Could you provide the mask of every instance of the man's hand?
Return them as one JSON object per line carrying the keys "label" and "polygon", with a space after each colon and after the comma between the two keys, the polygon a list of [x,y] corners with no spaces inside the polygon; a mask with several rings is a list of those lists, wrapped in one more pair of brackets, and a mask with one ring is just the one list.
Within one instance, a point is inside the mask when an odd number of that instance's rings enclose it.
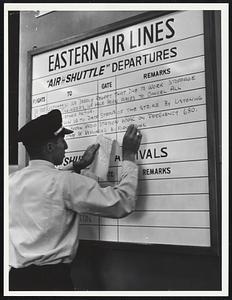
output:
{"label": "man's hand", "polygon": [[80,173],[81,170],[84,169],[92,163],[95,157],[95,155],[100,146],[100,144],[92,144],[87,148],[82,157],[79,161],[75,162],[73,162],[73,168],[76,173]]}
{"label": "man's hand", "polygon": [[139,148],[141,142],[142,136],[141,132],[138,130],[136,125],[130,124],[132,125],[129,125],[125,134],[123,138],[122,149],[123,160],[127,160],[134,161],[135,159],[135,155],[137,152]]}

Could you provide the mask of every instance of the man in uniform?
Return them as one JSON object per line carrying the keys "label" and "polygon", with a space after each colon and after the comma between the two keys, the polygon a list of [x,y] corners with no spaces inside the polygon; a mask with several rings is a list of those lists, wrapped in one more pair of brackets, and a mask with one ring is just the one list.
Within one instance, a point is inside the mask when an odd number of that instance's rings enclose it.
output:
{"label": "man in uniform", "polygon": [[68,147],[64,136],[74,132],[62,126],[62,116],[60,110],[54,110],[29,122],[19,130],[18,140],[23,143],[29,155],[30,159],[28,166],[10,175],[9,186],[9,204],[10,214],[9,218],[10,234],[10,268],[9,282],[10,290],[73,290],[70,274],[70,265],[76,254],[78,246],[78,231],[80,215],[85,213],[103,217],[120,218],[130,214],[135,208],[135,204],[138,174],[138,168],[135,162],[135,155],[139,148],[142,136],[136,126],[130,124],[124,136],[122,146],[122,168],[120,182],[115,186],[100,187],[96,180],[79,174],[81,170],[87,167],[93,160],[99,145],[95,144],[88,148],[81,159],[73,165],[73,171],[60,171],[55,166],[62,164],[65,155],[65,151]]}

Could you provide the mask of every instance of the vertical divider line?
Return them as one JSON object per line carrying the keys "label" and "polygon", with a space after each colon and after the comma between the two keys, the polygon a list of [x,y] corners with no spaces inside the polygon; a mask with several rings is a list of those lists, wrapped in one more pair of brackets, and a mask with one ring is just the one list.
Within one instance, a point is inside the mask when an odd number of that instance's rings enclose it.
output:
{"label": "vertical divider line", "polygon": [[[99,93],[99,80],[97,80],[97,92],[96,96],[97,106],[97,132],[99,135],[100,126],[99,121],[100,123],[99,118],[99,101],[98,97]],[[98,237],[100,241],[101,239],[101,228],[100,223],[101,225],[101,218],[99,215],[98,220]],[[98,181],[99,183],[99,178]]]}
{"label": "vertical divider line", "polygon": [[[115,104],[116,120],[116,140],[118,143],[118,125],[117,110],[117,77],[115,74]],[[117,219],[117,241],[118,243],[120,238],[119,225],[119,219]],[[119,173],[118,167],[117,170],[117,185],[119,182],[119,176],[118,171]]]}
{"label": "vertical divider line", "polygon": [[[48,113],[48,91],[46,94],[46,113]],[[63,115],[63,112],[62,113]]]}

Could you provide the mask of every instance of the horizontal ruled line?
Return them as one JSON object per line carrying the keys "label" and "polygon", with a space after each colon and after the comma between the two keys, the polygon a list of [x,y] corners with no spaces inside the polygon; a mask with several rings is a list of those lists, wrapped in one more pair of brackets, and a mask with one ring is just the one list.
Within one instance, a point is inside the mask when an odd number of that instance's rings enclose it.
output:
{"label": "horizontal ruled line", "polygon": [[[113,107],[117,107],[121,105],[124,105],[128,103],[132,103],[140,101],[148,100],[150,99],[151,100],[154,98],[158,98],[166,96],[184,93],[200,90],[205,89],[205,86],[201,87],[199,87],[187,90],[185,90],[157,95],[149,97],[145,97],[141,99],[135,99],[132,101],[118,102],[117,99],[114,99],[115,103],[106,105],[97,105],[91,108],[79,109],[81,110],[67,112],[63,112],[63,115],[68,114],[82,112],[94,110],[98,110],[102,108],[113,106]],[[33,109],[38,108],[45,106],[51,106],[57,103],[63,102],[70,101],[77,98],[83,98],[87,96],[83,96],[83,97],[68,98],[47,104],[39,105],[32,107]],[[96,98],[94,101],[98,102],[98,100]],[[194,106],[197,104],[193,104],[190,106]],[[174,108],[172,109],[178,109],[178,107]],[[128,86],[128,88],[132,87],[133,86]],[[97,93],[95,94],[91,94],[93,95],[97,95]],[[194,74],[196,73],[191,73]],[[185,76],[187,75],[182,75]],[[175,78],[177,77],[172,77]],[[138,85],[133,85],[136,86]],[[112,90],[115,91],[117,90]]]}
{"label": "horizontal ruled line", "polygon": [[[170,161],[156,162],[144,163],[140,163],[136,162],[137,165],[142,166],[152,165],[163,164],[181,163],[195,162],[208,161],[208,159],[206,158],[202,159],[198,159],[186,160],[179,161],[181,160],[174,161]],[[119,165],[115,165],[117,166],[111,165],[113,166],[109,166],[109,168],[120,168],[123,166]]]}
{"label": "horizontal ruled line", "polygon": [[[79,110],[76,112],[83,111],[97,109],[99,109],[112,106],[119,107],[120,105],[124,105],[130,103],[134,103],[140,101],[149,100],[153,100],[154,98],[158,98],[166,96],[178,94],[190,92],[204,89],[207,87],[203,86],[202,87],[192,88],[194,89],[185,90],[174,92],[167,93],[159,95],[153,95],[149,97],[139,98],[141,99],[135,99],[132,101],[118,102],[115,98],[115,103],[113,104],[103,105],[99,105],[93,108],[87,109]],[[197,104],[192,104],[192,106],[195,106]],[[129,88],[133,86],[128,86],[128,88]],[[177,110],[180,107],[176,107]],[[134,85],[133,87],[136,86],[138,85]],[[68,113],[64,113],[64,114],[68,114],[69,112]],[[125,90],[127,88],[126,86]],[[183,76],[185,76],[184,74]],[[139,85],[141,84],[137,84]],[[205,104],[204,102],[203,104]],[[174,107],[173,109],[175,109]]]}
{"label": "horizontal ruled line", "polygon": [[82,223],[81,226],[99,226],[108,227],[106,226],[112,227],[116,227],[118,226],[119,228],[122,227],[142,228],[162,228],[167,229],[165,228],[174,229],[198,229],[208,230],[211,228],[207,226],[203,227],[204,226],[170,226],[152,225],[130,225],[118,224],[120,225],[114,224],[116,225],[110,224],[86,223]]}
{"label": "horizontal ruled line", "polygon": [[172,193],[154,194],[150,193],[152,194],[140,194],[136,195],[139,197],[150,196],[180,196],[185,195],[183,196],[191,195],[189,196],[196,195],[209,195],[209,193],[201,193],[198,192],[194,193]]}
{"label": "horizontal ruled line", "polygon": [[[192,140],[205,139],[208,137],[206,136],[202,136],[204,137],[199,137],[185,138],[181,139],[167,140],[159,141],[155,142],[151,142],[141,143],[141,147],[143,145],[149,145],[163,143],[176,142],[187,141]],[[84,152],[86,149],[82,150],[70,151],[66,151],[66,153],[80,152]],[[120,148],[122,148],[122,145],[120,145]]]}
{"label": "horizontal ruled line", "polygon": [[[198,136],[200,137],[196,137],[186,138],[180,139],[166,140],[154,142],[151,142],[141,143],[141,145],[147,145],[147,144],[149,145],[163,143],[175,142],[184,141],[194,140],[201,139],[205,139],[208,137],[206,136]],[[122,147],[121,145],[120,147]]]}
{"label": "horizontal ruled line", "polygon": [[[142,130],[157,128],[167,127],[179,125],[192,124],[200,122],[207,121],[206,119],[202,119],[204,120],[199,120],[187,122],[176,123],[163,125],[155,126],[145,127],[139,129]],[[97,131],[95,134],[84,136],[77,136],[73,138],[68,138],[65,140],[70,140],[80,138],[92,137],[97,135]],[[107,133],[108,132],[104,133],[106,135],[111,134],[122,133],[126,131],[127,130],[122,130],[120,131],[115,131]]]}
{"label": "horizontal ruled line", "polygon": [[[150,50],[155,48],[160,47],[174,43],[180,42],[186,40],[194,38],[201,36],[204,36],[204,33],[203,33],[184,38],[165,43],[159,45],[146,48],[146,50]],[[79,66],[76,67],[72,68],[65,71],[56,72],[56,73],[45,76],[42,76],[35,78],[32,79],[33,81],[44,78],[48,77],[52,75],[56,75],[71,71],[72,71],[81,67]],[[108,59],[99,61],[100,62],[98,63],[103,63],[114,60],[111,58]],[[139,53],[141,52],[141,49],[133,52],[130,52],[129,55]],[[95,62],[93,63],[83,65],[85,66],[85,67],[93,65],[95,65],[99,62]],[[123,57],[124,59],[126,55],[124,54],[125,55],[120,55],[115,57],[114,59],[117,59]],[[75,44],[74,42],[73,44]],[[111,75],[110,77],[112,77]]]}
{"label": "horizontal ruled line", "polygon": [[183,179],[188,179],[203,178],[208,178],[208,176],[192,176],[188,177],[169,177],[161,178],[163,177],[157,178],[150,178],[138,179],[138,181],[146,181],[161,180],[168,180]]}
{"label": "horizontal ruled line", "polygon": [[[137,195],[137,196],[142,198],[145,197],[150,197],[155,198],[157,197],[158,198],[162,196],[167,197],[165,196],[170,196],[176,198],[174,197],[178,196],[176,197],[183,196],[184,201],[186,199],[188,199],[184,196],[195,196],[197,197],[202,195],[203,196],[207,196],[210,194],[208,193],[188,193],[178,194],[174,193],[176,194],[153,194]],[[154,199],[156,200],[158,199]],[[174,200],[175,202],[175,199]]]}
{"label": "horizontal ruled line", "polygon": [[[204,159],[200,159],[184,160],[180,161],[180,160],[175,161],[171,161],[157,162],[144,163],[140,163],[136,162],[137,165],[142,166],[152,165],[163,164],[181,163],[195,162],[208,161],[208,159],[206,158]],[[108,167],[111,168],[120,168],[123,166],[119,165],[115,165],[117,166],[112,165]],[[103,181],[102,181],[100,182],[105,182]]]}
{"label": "horizontal ruled line", "polygon": [[[167,177],[151,178],[143,178],[145,179],[139,178],[138,181],[145,181],[162,180],[170,180],[172,179],[177,180],[181,179],[181,180],[185,179],[189,179],[208,178],[208,176],[204,176],[198,175],[200,176],[192,176],[186,177],[188,176],[182,177]],[[115,183],[119,181],[117,180],[111,180],[105,181],[101,180],[98,182],[103,183]],[[154,165],[156,164],[155,162]]]}
{"label": "horizontal ruled line", "polygon": [[138,227],[159,228],[168,228],[173,229],[171,228],[176,229],[184,229],[182,228],[187,229],[210,229],[210,227],[206,226],[205,227],[201,226],[203,227],[197,226],[169,226],[153,225],[139,225],[141,226],[135,225],[121,225],[121,224],[118,226],[125,227],[132,227],[136,228]]}
{"label": "horizontal ruled line", "polygon": [[195,213],[204,212],[211,212],[208,210],[186,210],[188,209],[184,210],[173,210],[175,209],[169,210],[171,209],[167,210],[149,209],[146,209],[142,210],[136,210],[132,213],[139,212],[139,213],[142,212],[166,212],[164,213],[168,212],[166,213],[174,212],[174,213],[178,212],[176,213],[181,212],[187,213],[191,212],[189,213],[195,212],[193,213],[197,212]]}
{"label": "horizontal ruled line", "polygon": [[[56,89],[51,90],[33,94],[32,96],[35,96],[46,93],[49,93],[66,88],[71,88],[77,85],[77,83],[76,83],[72,85],[68,85],[67,87],[60,87]],[[170,64],[175,63],[182,61],[193,59],[201,57],[204,57],[204,55],[199,55],[197,56],[184,59],[177,60],[173,62],[168,63]],[[94,80],[92,80],[81,83],[78,83],[78,85],[82,85],[90,83],[97,82],[100,80],[98,79]],[[126,73],[131,73],[140,71],[141,72],[143,70],[153,68],[150,66],[142,69],[132,71]],[[162,63],[164,64],[156,65],[156,67],[168,64],[166,63]],[[109,77],[104,77],[104,79],[112,78],[113,76],[107,76]],[[125,74],[124,72],[123,74],[115,75],[117,77],[118,77]],[[156,80],[156,82],[159,81],[166,80],[168,79],[159,79],[161,80]],[[119,90],[123,89],[126,87],[124,87],[116,89]],[[205,70],[200,71],[200,73],[206,72],[205,71]],[[177,77],[184,76],[182,75],[178,75],[180,76],[176,76],[175,78]],[[155,81],[150,81],[146,83],[150,83]],[[137,85],[133,85],[131,87],[135,86]]]}
{"label": "horizontal ruled line", "polygon": [[184,109],[190,107],[197,107],[206,106],[206,103],[202,103],[204,104],[199,104],[184,106],[176,108],[168,109],[159,110],[150,112],[146,112],[128,115],[121,116],[119,117],[118,115],[114,117],[111,118],[101,119],[79,123],[70,124],[69,126],[75,126],[80,125],[93,123],[97,123],[114,120],[117,118],[117,120],[129,117],[134,117],[143,115],[154,114],[158,114],[163,112],[174,111]]}
{"label": "horizontal ruled line", "polygon": [[[172,63],[184,61],[197,58],[202,57],[204,57],[204,54],[196,56],[195,56],[188,58],[177,60],[175,62],[171,62],[167,64],[170,65]],[[123,74],[117,75],[117,76],[129,74],[135,72],[137,72],[138,70],[131,70],[133,71],[124,72]],[[139,69],[140,72],[141,71],[146,71],[144,70],[149,69],[153,67],[149,66],[144,68]],[[168,63],[163,63],[159,65],[157,65],[154,67],[165,65]],[[201,73],[205,72],[205,69],[201,70],[203,71],[197,72],[195,73]],[[166,79],[170,79],[172,78],[168,78]],[[155,80],[158,81],[160,80]],[[120,89],[122,89],[121,87]]]}
{"label": "horizontal ruled line", "polygon": [[202,159],[197,159],[178,161],[168,161],[162,162],[146,163],[142,163],[144,164],[137,163],[137,165],[142,166],[150,165],[163,164],[181,163],[196,162],[204,161],[208,161],[208,159],[206,158]]}
{"label": "horizontal ruled line", "polygon": [[[124,105],[128,103],[132,103],[140,101],[149,100],[149,99],[151,100],[154,98],[158,98],[166,96],[178,94],[195,91],[204,89],[207,87],[203,86],[201,87],[194,88],[192,89],[179,91],[175,92],[167,93],[159,95],[154,95],[150,97],[146,97],[139,99],[135,99],[132,101],[118,102],[115,98],[115,102],[114,104],[104,105],[98,105],[92,108],[89,108],[76,111],[72,112],[66,112],[62,114],[70,114],[72,113],[85,111],[92,110],[99,110],[99,109],[112,106],[117,107],[121,105]],[[58,101],[55,103],[66,101],[70,99],[64,99],[66,100]],[[137,84],[137,85],[133,85],[134,88],[134,86],[140,85],[142,84]],[[132,86],[129,86],[124,89],[128,88],[132,87]],[[47,105],[48,106],[50,104],[44,104],[46,105],[41,105],[43,106]],[[197,104],[193,104],[190,106],[194,106]],[[175,107],[177,108],[173,108],[173,109],[177,109],[180,107]],[[187,75],[182,75],[185,76]],[[172,77],[175,78],[177,77]],[[207,103],[202,103],[205,104]],[[40,106],[35,106],[38,107]],[[193,74],[195,74],[194,72]],[[96,101],[98,101],[97,99]],[[187,107],[186,105],[185,107]]]}

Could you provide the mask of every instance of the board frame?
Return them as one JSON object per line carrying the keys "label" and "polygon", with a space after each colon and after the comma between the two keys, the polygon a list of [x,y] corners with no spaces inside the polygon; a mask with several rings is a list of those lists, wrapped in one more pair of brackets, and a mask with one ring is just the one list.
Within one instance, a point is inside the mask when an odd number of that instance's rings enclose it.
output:
{"label": "board frame", "polygon": [[[209,191],[210,230],[211,247],[192,246],[188,246],[165,244],[151,244],[118,242],[87,240],[81,240],[81,242],[89,247],[92,245],[99,247],[128,250],[135,249],[140,250],[145,249],[148,251],[153,250],[161,251],[200,254],[207,254],[220,255],[221,249],[221,178],[219,142],[220,142],[219,122],[221,122],[219,112],[219,108],[221,97],[221,91],[218,90],[217,82],[221,80],[217,72],[216,63],[216,52],[211,50],[215,48],[216,43],[215,36],[215,11],[203,11],[204,33],[205,55],[206,101],[207,123],[208,159]],[[31,114],[32,108],[31,104],[32,88],[32,71],[33,67],[32,63],[33,57],[39,54],[78,42],[130,26],[152,19],[167,15],[171,13],[180,12],[173,9],[173,11],[150,11],[107,25],[98,28],[82,34],[59,41],[55,43],[28,51],[27,64],[27,90],[26,121],[31,120]]]}

